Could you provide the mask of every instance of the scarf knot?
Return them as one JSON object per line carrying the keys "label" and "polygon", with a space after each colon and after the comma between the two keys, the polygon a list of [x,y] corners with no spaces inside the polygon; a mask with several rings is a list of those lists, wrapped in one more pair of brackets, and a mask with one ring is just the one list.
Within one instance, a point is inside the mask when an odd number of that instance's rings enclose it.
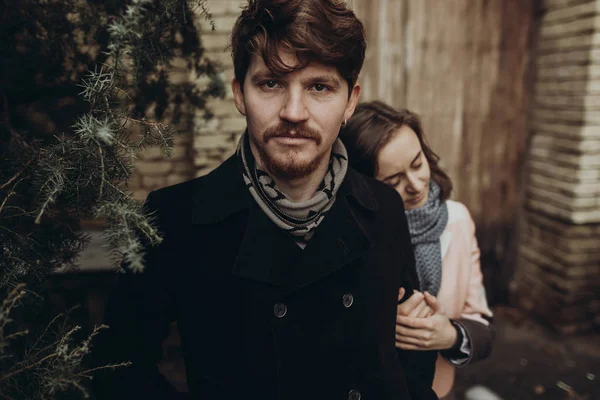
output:
{"label": "scarf knot", "polygon": [[427,291],[436,297],[441,286],[442,268],[441,246],[440,238],[448,223],[448,209],[445,201],[440,202],[440,187],[434,180],[430,180],[430,184],[428,198],[427,202],[422,207],[415,209],[406,211],[410,234],[415,256],[417,273],[419,278],[422,291]]}

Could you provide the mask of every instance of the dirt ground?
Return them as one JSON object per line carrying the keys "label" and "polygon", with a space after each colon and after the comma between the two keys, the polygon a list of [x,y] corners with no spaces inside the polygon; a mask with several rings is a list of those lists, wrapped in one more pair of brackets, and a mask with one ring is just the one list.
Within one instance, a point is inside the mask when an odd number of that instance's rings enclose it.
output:
{"label": "dirt ground", "polygon": [[498,395],[501,400],[561,400],[565,399],[586,400],[600,400],[600,334],[580,336],[561,336],[530,318],[515,318],[514,310],[502,307],[495,310],[495,324],[497,335],[492,354],[487,360],[458,370],[455,388],[458,400],[465,399],[465,391],[476,385],[482,385]]}

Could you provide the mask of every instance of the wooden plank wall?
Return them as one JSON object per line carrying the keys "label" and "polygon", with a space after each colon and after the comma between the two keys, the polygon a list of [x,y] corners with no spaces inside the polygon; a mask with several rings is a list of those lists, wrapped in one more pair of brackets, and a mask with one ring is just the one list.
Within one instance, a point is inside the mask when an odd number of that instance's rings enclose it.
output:
{"label": "wooden plank wall", "polygon": [[360,81],[363,87],[362,101],[380,99],[398,107],[406,107],[421,114],[425,131],[432,147],[440,156],[455,185],[453,198],[466,203],[475,218],[484,266],[493,272],[487,274],[499,291],[505,290],[513,267],[517,217],[522,199],[521,173],[527,141],[527,121],[532,81],[530,64],[535,18],[536,0],[352,0],[348,2],[365,25],[368,41],[368,51]]}

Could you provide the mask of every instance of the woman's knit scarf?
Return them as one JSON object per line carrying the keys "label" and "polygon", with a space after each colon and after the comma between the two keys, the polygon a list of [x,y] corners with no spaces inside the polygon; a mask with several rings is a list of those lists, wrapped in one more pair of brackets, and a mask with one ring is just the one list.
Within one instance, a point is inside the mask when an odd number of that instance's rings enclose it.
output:
{"label": "woman's knit scarf", "polygon": [[440,187],[434,180],[430,180],[430,185],[428,199],[425,205],[420,208],[406,211],[412,243],[416,261],[416,267],[422,291],[427,291],[436,297],[440,289],[442,274],[442,261],[440,237],[447,226],[448,220],[448,209],[445,201],[440,202]]}

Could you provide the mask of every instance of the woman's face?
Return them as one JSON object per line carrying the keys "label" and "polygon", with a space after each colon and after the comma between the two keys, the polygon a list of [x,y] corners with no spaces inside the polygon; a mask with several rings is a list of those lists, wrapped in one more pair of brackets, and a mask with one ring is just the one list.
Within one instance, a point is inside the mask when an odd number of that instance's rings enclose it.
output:
{"label": "woman's face", "polygon": [[378,170],[377,179],[393,187],[401,196],[407,210],[419,208],[427,202],[429,191],[429,185],[431,172],[429,165],[416,134],[409,126],[404,125],[392,134],[392,138],[381,150],[378,157]]}

